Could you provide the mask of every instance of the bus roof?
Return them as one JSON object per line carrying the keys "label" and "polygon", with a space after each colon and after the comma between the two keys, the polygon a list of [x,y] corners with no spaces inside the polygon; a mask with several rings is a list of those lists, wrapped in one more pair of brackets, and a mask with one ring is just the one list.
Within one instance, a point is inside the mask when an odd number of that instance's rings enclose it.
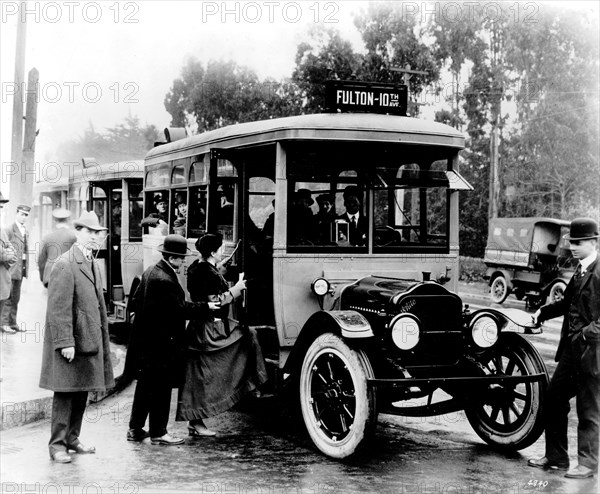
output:
{"label": "bus roof", "polygon": [[104,164],[92,164],[91,166],[74,169],[71,181],[75,182],[94,181],[119,180],[125,178],[143,178],[143,160],[130,160],[129,161],[102,163]]}
{"label": "bus roof", "polygon": [[316,140],[320,141],[333,140],[364,141],[415,144],[451,147],[461,149],[465,147],[465,139],[462,133],[451,127],[444,124],[408,117],[364,113],[360,114],[337,113],[294,116],[232,125],[199,134],[151,149],[146,156],[147,163],[161,161],[161,156],[175,154],[174,158],[182,157],[199,152],[206,152],[212,147],[229,148],[274,142],[284,140]]}

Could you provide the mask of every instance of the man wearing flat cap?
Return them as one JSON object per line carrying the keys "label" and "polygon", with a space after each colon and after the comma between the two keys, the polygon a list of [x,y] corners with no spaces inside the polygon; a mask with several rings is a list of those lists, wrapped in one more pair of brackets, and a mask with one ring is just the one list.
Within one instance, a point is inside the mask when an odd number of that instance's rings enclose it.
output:
{"label": "man wearing flat cap", "polygon": [[[9,239],[7,230],[0,225],[0,315],[2,314],[4,306],[10,295],[12,283],[10,272],[10,268],[16,261],[17,257],[14,249]],[[8,201],[9,200],[4,198],[0,191],[0,208],[1,210]],[[6,327],[1,327],[2,332],[13,334],[16,332],[7,326]]]}
{"label": "man wearing flat cap", "polygon": [[[126,377],[137,379],[127,437],[128,441],[142,441],[150,435],[152,445],[181,445],[185,440],[168,434],[167,427],[169,418],[172,389],[180,386],[184,377],[184,349],[186,320],[204,318],[209,310],[215,310],[219,307],[213,303],[196,303],[186,301],[184,291],[178,280],[177,275],[187,256],[191,255],[185,238],[176,234],[166,235],[163,243],[158,248],[163,258],[145,271],[133,298],[132,305],[135,313],[131,337],[128,347],[124,373]],[[149,417],[149,433],[143,428]]]}
{"label": "man wearing flat cap", "polygon": [[15,221],[11,227],[7,230],[9,241],[11,242],[16,253],[16,261],[10,268],[11,281],[12,283],[10,296],[4,305],[1,316],[1,323],[2,327],[14,331],[26,331],[17,323],[17,317],[18,307],[21,296],[21,289],[23,278],[26,278],[28,274],[28,233],[26,229],[25,224],[31,210],[30,206],[22,205],[18,205]]}
{"label": "man wearing flat cap", "polygon": [[546,450],[544,457],[529,460],[528,464],[534,467],[557,470],[569,468],[567,429],[570,399],[575,395],[578,420],[578,465],[568,470],[564,477],[579,479],[592,477],[598,471],[598,458],[600,425],[600,263],[597,250],[599,234],[598,223],[591,218],[578,218],[571,222],[569,234],[564,237],[570,241],[570,248],[574,258],[579,260],[579,264],[566,289],[562,300],[543,306],[533,316],[534,323],[538,323],[559,316],[564,316],[559,345],[555,359],[558,363],[548,388],[544,406]]}
{"label": "man wearing flat cap", "polygon": [[62,254],[70,249],[76,240],[75,234],[68,224],[68,220],[71,214],[68,210],[60,208],[53,210],[52,214],[55,224],[55,230],[49,233],[43,237],[37,261],[40,275],[40,279],[45,287],[48,287],[50,273],[55,263]]}
{"label": "man wearing flat cap", "polygon": [[40,387],[54,391],[49,448],[50,458],[58,463],[71,463],[70,453],[83,454],[95,453],[95,447],[82,444],[79,438],[89,391],[103,391],[114,386],[113,369],[111,359],[107,316],[101,274],[94,258],[94,252],[100,248],[107,229],[99,223],[98,216],[93,212],[84,211],[78,220],[74,221],[76,241],[56,262],[49,276],[47,308],[40,382]]}

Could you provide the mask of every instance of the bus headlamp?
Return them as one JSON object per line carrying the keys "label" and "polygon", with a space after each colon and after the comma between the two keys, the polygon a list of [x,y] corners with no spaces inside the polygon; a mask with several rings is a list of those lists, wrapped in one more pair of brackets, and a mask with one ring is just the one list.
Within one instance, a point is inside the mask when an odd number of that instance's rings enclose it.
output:
{"label": "bus headlamp", "polygon": [[319,296],[323,296],[329,292],[330,288],[330,283],[324,278],[318,278],[313,281],[311,285],[311,289],[315,294]]}
{"label": "bus headlamp", "polygon": [[394,343],[400,350],[411,350],[418,344],[420,337],[420,325],[418,319],[412,314],[403,313],[394,317],[390,323],[391,335]]}
{"label": "bus headlamp", "polygon": [[485,314],[477,317],[471,322],[471,331],[473,342],[481,348],[488,348],[492,346],[497,342],[499,335],[499,329],[497,320],[489,315]]}

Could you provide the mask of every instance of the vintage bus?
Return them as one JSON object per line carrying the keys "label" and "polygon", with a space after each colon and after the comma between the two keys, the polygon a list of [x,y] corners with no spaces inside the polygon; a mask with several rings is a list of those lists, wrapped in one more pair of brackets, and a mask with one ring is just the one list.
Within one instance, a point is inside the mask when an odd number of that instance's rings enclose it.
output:
{"label": "vintage bus", "polygon": [[[112,334],[117,336],[121,333],[118,328],[119,323],[129,322],[127,307],[129,296],[135,289],[134,280],[138,280],[142,272],[142,229],[141,224],[143,208],[143,161],[137,160],[98,164],[92,159],[83,158],[81,167],[73,170],[68,182],[67,205],[72,214],[72,218],[78,218],[83,210],[93,211],[98,215],[100,223],[109,230],[102,247],[97,254],[97,260],[101,270]],[[125,333],[121,335],[125,340],[128,334],[124,326]]]}
{"label": "vintage bus", "polygon": [[464,410],[475,431],[488,443],[512,450],[530,446],[543,432],[540,417],[548,377],[545,366],[536,349],[520,334],[542,332],[525,324],[514,311],[487,309],[471,313],[457,294],[459,215],[458,191],[472,189],[458,171],[459,153],[466,141],[460,132],[443,124],[390,114],[330,112],[238,124],[174,141],[150,150],[145,159],[144,194],[145,216],[155,212],[156,201],[169,201],[162,212],[165,228],[143,233],[145,267],[159,260],[158,246],[167,232],[174,232],[179,202],[187,204],[187,217],[182,232],[193,251],[195,240],[206,232],[221,232],[229,253],[235,252],[230,270],[232,283],[243,272],[248,286],[244,300],[231,310],[232,321],[256,329],[276,389],[287,388],[298,394],[303,418],[312,441],[323,453],[339,459],[353,454],[373,432],[379,412],[408,416],[425,416]]}
{"label": "vintage bus", "polygon": [[33,246],[43,238],[43,236],[53,230],[53,222],[52,211],[58,208],[67,208],[68,180],[68,175],[59,177],[54,181],[39,181],[33,184],[33,204],[32,223],[31,227]]}

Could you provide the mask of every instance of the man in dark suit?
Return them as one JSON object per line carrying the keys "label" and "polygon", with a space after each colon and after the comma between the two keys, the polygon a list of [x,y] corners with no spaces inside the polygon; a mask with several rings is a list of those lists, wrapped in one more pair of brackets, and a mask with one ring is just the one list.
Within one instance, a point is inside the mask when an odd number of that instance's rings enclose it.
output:
{"label": "man in dark suit", "polygon": [[19,205],[17,208],[16,218],[14,224],[8,230],[8,237],[15,250],[17,259],[10,269],[12,284],[10,296],[4,306],[1,317],[1,325],[15,331],[25,331],[25,329],[20,327],[17,322],[17,316],[18,306],[21,296],[21,289],[23,278],[27,278],[28,272],[28,233],[26,229],[25,224],[30,212],[31,208],[25,205]]}
{"label": "man in dark suit", "polygon": [[79,437],[89,391],[104,391],[114,385],[113,370],[111,360],[107,316],[100,271],[93,257],[93,251],[99,249],[102,242],[100,235],[107,229],[100,225],[97,215],[93,212],[84,211],[74,223],[77,241],[56,262],[50,275],[40,382],[40,387],[54,391],[49,449],[51,459],[58,463],[71,463],[70,451],[80,454],[95,453],[95,446],[85,446],[80,442]]}
{"label": "man in dark suit", "polygon": [[[9,240],[7,229],[0,226],[0,315],[2,314],[4,305],[10,296],[12,283],[10,272],[10,268],[16,261],[16,254],[14,249]],[[16,332],[7,326],[2,326],[1,331],[5,333],[13,334]],[[1,210],[8,201],[9,200],[4,198],[0,191],[0,208]]]}
{"label": "man in dark suit", "polygon": [[[152,445],[174,445],[183,444],[184,440],[168,434],[167,427],[169,417],[172,387],[179,387],[184,376],[184,350],[186,320],[204,317],[209,308],[215,311],[219,306],[214,303],[195,303],[186,301],[184,291],[177,278],[177,272],[184,263],[185,257],[191,255],[185,238],[174,233],[165,237],[164,243],[157,249],[162,253],[163,258],[145,271],[134,296],[133,305],[135,313],[132,331],[125,366],[125,376],[138,379],[136,386],[127,436],[127,441],[141,441],[150,435]],[[143,428],[149,416],[149,435]]]}
{"label": "man in dark suit", "polygon": [[71,214],[68,210],[60,208],[54,210],[52,214],[55,222],[55,230],[46,235],[42,240],[39,254],[37,259],[40,277],[44,287],[48,287],[50,274],[53,266],[61,255],[65,252],[69,250],[76,240],[76,236],[72,229],[68,226],[68,219]]}
{"label": "man in dark suit", "polygon": [[536,323],[562,315],[564,317],[558,349],[555,359],[558,364],[550,383],[544,405],[546,451],[545,457],[528,460],[530,466],[548,469],[567,469],[569,465],[567,430],[570,399],[575,395],[578,418],[578,465],[567,472],[564,477],[581,479],[592,477],[598,468],[600,409],[600,263],[597,250],[599,234],[598,223],[591,218],[579,218],[572,221],[569,234],[564,237],[570,241],[570,247],[574,258],[579,260],[579,265],[565,292],[563,300],[544,306],[534,314],[533,319]]}
{"label": "man in dark suit", "polygon": [[343,195],[346,212],[336,219],[346,221],[349,225],[349,243],[353,246],[362,246],[366,245],[367,239],[367,219],[363,214],[361,208],[361,194],[357,186],[350,185],[345,188]]}

